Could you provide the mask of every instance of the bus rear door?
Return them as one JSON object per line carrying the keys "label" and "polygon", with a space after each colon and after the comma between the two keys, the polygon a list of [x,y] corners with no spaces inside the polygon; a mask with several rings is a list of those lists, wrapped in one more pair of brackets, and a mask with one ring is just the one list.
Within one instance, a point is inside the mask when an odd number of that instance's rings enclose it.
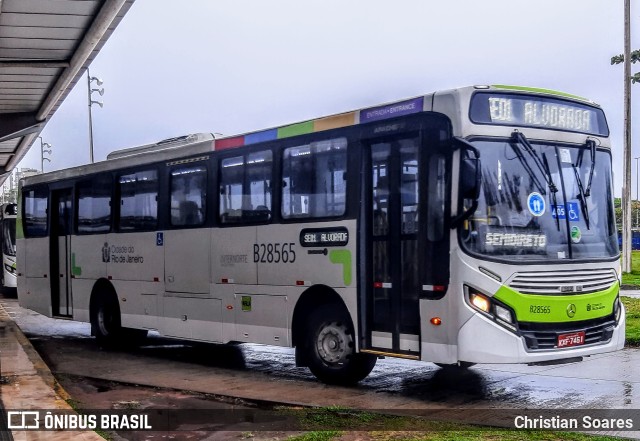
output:
{"label": "bus rear door", "polygon": [[51,194],[51,204],[52,208],[50,244],[51,284],[51,294],[52,316],[71,318],[73,313],[71,286],[71,229],[72,207],[72,192],[70,188],[58,190],[53,190]]}

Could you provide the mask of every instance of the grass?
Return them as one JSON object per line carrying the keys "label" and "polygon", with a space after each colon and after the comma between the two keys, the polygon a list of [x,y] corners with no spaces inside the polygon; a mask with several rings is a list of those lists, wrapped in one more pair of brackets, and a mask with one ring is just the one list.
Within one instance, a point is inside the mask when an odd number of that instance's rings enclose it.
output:
{"label": "grass", "polygon": [[622,278],[622,284],[634,286],[640,289],[640,251],[632,251],[632,269],[631,273],[623,273]]}
{"label": "grass", "polygon": [[[66,403],[78,414],[82,414],[81,403],[78,401],[71,398],[67,398],[66,400],[65,398]],[[95,432],[97,434],[104,439],[108,441],[111,441],[113,438],[110,433],[100,429],[96,429]]]}
{"label": "grass", "polygon": [[[640,299],[635,298],[631,298],[620,296],[625,307],[627,315],[626,318],[626,346],[640,347]],[[631,273],[622,273],[622,285],[625,285],[640,289],[640,251],[632,251],[632,269]]]}
{"label": "grass", "polygon": [[309,431],[303,434],[287,438],[286,441],[338,441],[342,440],[383,441],[452,441],[462,440],[473,441],[494,441],[498,440],[515,441],[525,440],[566,441],[614,441],[618,438],[603,436],[594,436],[581,433],[537,430],[514,430],[483,427],[453,422],[431,421],[419,417],[386,415],[335,407],[309,409],[293,408],[280,408],[284,412],[294,412],[298,417],[302,426]]}
{"label": "grass", "polygon": [[330,441],[338,439],[342,434],[342,432],[334,431],[315,431],[313,432],[309,432],[301,435],[297,435],[286,439],[286,441]]}
{"label": "grass", "polygon": [[640,299],[637,298],[621,297],[621,300],[625,307],[626,311],[626,346],[640,347]]}

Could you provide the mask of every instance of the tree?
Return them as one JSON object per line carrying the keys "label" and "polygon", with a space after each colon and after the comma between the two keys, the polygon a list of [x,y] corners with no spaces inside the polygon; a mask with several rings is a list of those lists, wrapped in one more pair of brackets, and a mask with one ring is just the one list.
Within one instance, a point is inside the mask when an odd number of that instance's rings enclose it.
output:
{"label": "tree", "polygon": [[[619,54],[611,58],[611,65],[615,65],[624,63],[624,54]],[[636,50],[630,53],[630,60],[633,65],[640,60],[640,50]],[[636,73],[631,76],[631,82],[635,84],[635,83],[640,82],[640,73]]]}

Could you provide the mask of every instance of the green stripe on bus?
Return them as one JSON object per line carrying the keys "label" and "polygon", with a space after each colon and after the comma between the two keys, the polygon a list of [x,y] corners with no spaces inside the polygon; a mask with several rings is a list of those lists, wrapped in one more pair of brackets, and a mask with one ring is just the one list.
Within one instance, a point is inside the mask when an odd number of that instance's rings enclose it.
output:
{"label": "green stripe on bus", "polygon": [[71,273],[75,276],[81,276],[82,274],[82,269],[80,266],[76,266],[76,257],[75,253],[71,253]]}
{"label": "green stripe on bus", "polygon": [[492,85],[492,87],[509,90],[522,91],[536,93],[541,93],[554,95],[576,99],[583,101],[592,102],[586,98],[571,94],[559,91],[548,89],[528,87],[521,86],[503,85]]}
{"label": "green stripe on bus", "polygon": [[[523,294],[503,285],[496,293],[494,297],[514,310],[518,321],[523,322],[553,323],[582,321],[604,317],[612,314],[615,299],[619,292],[619,286],[616,282],[612,287],[604,291],[586,294],[561,295],[557,294],[541,295]],[[571,313],[573,309],[575,313]]]}
{"label": "green stripe on bus", "polygon": [[313,133],[314,127],[313,120],[301,123],[295,124],[283,127],[277,129],[277,139],[295,136],[309,133]]}
{"label": "green stripe on bus", "polygon": [[351,251],[347,250],[333,250],[329,252],[329,258],[332,264],[342,264],[343,268],[343,279],[345,286],[351,285],[352,279],[352,273],[351,268],[352,260]]}

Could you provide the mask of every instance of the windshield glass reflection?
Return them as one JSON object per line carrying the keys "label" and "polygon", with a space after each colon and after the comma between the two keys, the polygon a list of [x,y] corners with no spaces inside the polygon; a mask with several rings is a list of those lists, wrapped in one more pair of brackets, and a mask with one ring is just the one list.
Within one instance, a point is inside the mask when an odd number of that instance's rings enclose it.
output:
{"label": "windshield glass reflection", "polygon": [[[510,261],[557,260],[576,259],[587,260],[615,258],[619,253],[615,225],[611,184],[611,157],[608,151],[596,149],[593,163],[590,145],[572,146],[530,143],[530,152],[516,139],[501,141],[473,141],[481,154],[483,182],[478,209],[461,229],[461,242],[468,251]],[[535,165],[536,157],[542,160],[543,166]],[[590,193],[585,191],[591,181]]]}

